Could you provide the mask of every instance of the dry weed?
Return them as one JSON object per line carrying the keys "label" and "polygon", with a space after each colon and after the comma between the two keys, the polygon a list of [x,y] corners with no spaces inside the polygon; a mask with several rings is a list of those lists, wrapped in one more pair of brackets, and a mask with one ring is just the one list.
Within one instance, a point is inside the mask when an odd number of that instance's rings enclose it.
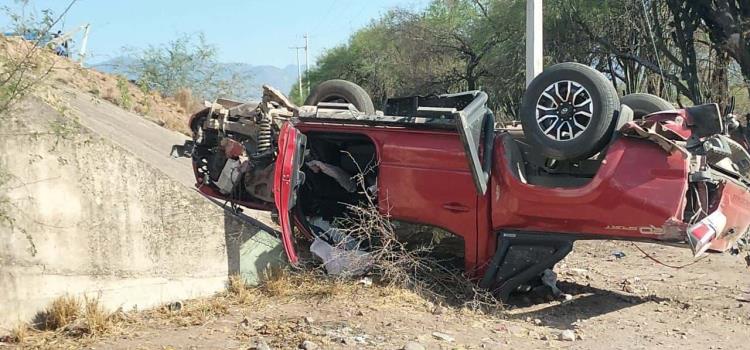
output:
{"label": "dry weed", "polygon": [[64,327],[79,317],[81,309],[81,303],[79,299],[73,296],[65,295],[55,299],[45,313],[44,320],[43,329],[54,330]]}
{"label": "dry weed", "polygon": [[254,305],[259,303],[260,296],[257,288],[248,286],[240,275],[230,276],[227,288],[227,296],[240,305]]}
{"label": "dry weed", "polygon": [[8,336],[5,340],[6,342],[13,343],[21,344],[25,342],[30,335],[31,329],[28,323],[20,323],[13,328]]}
{"label": "dry weed", "polygon": [[199,110],[201,107],[200,101],[199,101],[193,96],[192,91],[188,88],[179,88],[173,98],[179,107],[182,112],[187,114],[191,114]]}
{"label": "dry weed", "polygon": [[91,334],[101,334],[107,332],[113,325],[112,314],[106,311],[100,303],[99,298],[94,298],[84,297],[84,306],[82,316],[88,326]]}
{"label": "dry weed", "polygon": [[284,297],[325,298],[350,294],[357,288],[353,282],[325,275],[319,270],[302,270],[274,269],[272,270],[267,270],[259,288],[266,296],[275,297]]}
{"label": "dry weed", "polygon": [[[348,205],[345,216],[335,221],[333,226],[358,242],[358,247],[366,247],[371,257],[370,273],[382,284],[388,287],[396,287],[412,291],[432,301],[465,307],[475,310],[494,311],[502,309],[502,303],[488,291],[480,288],[464,272],[461,267],[453,267],[445,261],[434,257],[432,244],[428,243],[416,246],[409,246],[400,240],[388,215],[381,213],[377,200],[368,190],[363,176],[373,169],[360,169],[355,179],[365,200],[355,205]],[[387,199],[380,199],[387,203]]]}

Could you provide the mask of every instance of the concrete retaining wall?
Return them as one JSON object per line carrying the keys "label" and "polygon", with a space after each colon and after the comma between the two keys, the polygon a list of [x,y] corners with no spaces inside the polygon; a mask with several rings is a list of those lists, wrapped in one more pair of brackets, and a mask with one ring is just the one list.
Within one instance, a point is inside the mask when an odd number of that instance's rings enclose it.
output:
{"label": "concrete retaining wall", "polygon": [[[239,262],[243,251],[255,251],[253,258],[261,254],[265,260],[250,259],[244,273],[257,276],[257,269],[271,261],[278,261],[280,252],[272,237],[256,228],[242,223],[192,190],[172,179],[126,150],[73,123],[45,104],[32,100],[19,106],[16,121],[6,122],[0,138],[0,332],[21,321],[29,321],[55,298],[64,294],[98,296],[109,309],[138,307],[143,308],[179,299],[209,295],[224,289],[228,274],[243,272]],[[262,241],[262,248],[257,248],[257,241]]]}

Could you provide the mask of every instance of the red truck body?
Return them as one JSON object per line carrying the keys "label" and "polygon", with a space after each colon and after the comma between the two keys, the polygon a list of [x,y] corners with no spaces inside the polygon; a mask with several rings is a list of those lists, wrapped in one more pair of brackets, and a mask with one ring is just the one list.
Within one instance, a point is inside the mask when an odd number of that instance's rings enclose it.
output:
{"label": "red truck body", "polygon": [[[703,189],[696,192],[707,196],[698,219],[685,217],[688,205],[693,206],[690,188],[694,171],[690,156],[678,147],[666,150],[664,145],[647,138],[629,137],[618,131],[596,162],[596,170],[579,185],[534,184],[523,172],[523,156],[519,156],[517,136],[506,130],[498,129],[482,136],[484,142],[488,136],[493,139],[476,149],[477,155],[491,155],[491,168],[486,170],[486,191],[479,185],[467,146],[467,135],[461,135],[461,123],[454,128],[419,127],[383,122],[361,122],[354,119],[299,118],[288,121],[280,128],[273,186],[275,206],[253,201],[229,200],[252,208],[278,211],[284,247],[291,262],[296,263],[298,258],[294,247],[293,226],[306,233],[300,213],[292,210],[298,202],[298,188],[304,180],[300,174],[307,140],[311,135],[328,134],[355,135],[373,143],[377,162],[377,189],[379,210],[393,219],[438,227],[464,238],[465,270],[480,278],[489,269],[496,275],[503,245],[499,239],[516,239],[520,235],[531,239],[566,242],[549,251],[557,258],[550,260],[552,265],[570,251],[573,240],[604,239],[646,241],[690,246],[696,256],[708,249],[725,251],[750,228],[750,193],[747,183],[718,173],[710,198]],[[645,118],[663,124],[683,141],[691,137],[691,117],[683,110],[658,113]],[[196,165],[197,188],[206,195],[227,199],[212,186],[206,186]]]}

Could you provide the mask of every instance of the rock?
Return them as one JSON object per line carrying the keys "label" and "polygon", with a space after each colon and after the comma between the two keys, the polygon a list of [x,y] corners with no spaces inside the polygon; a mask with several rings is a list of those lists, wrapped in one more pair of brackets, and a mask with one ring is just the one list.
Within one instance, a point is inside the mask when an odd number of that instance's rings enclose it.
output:
{"label": "rock", "polygon": [[559,338],[563,341],[575,341],[576,339],[576,335],[574,331],[570,330],[565,330],[561,332]]}
{"label": "rock", "polygon": [[580,268],[571,268],[570,271],[574,274],[581,276],[584,276],[588,274],[588,270]]}
{"label": "rock", "polygon": [[417,342],[413,341],[408,341],[402,348],[402,350],[426,350],[425,346]]}
{"label": "rock", "polygon": [[529,330],[521,326],[513,325],[511,325],[507,327],[508,332],[512,335],[516,337],[524,337],[528,336],[529,332]]}
{"label": "rock", "polygon": [[542,325],[542,321],[540,319],[536,318],[537,319],[533,319],[533,323],[538,326],[541,325]]}
{"label": "rock", "polygon": [[448,342],[452,342],[456,339],[452,336],[448,334],[441,332],[433,332],[432,335],[434,338]]}
{"label": "rock", "polygon": [[271,350],[270,346],[268,345],[266,341],[262,339],[259,339],[252,343],[254,344],[248,349],[251,350]]}
{"label": "rock", "polygon": [[183,307],[183,303],[181,301],[177,301],[167,305],[168,310],[174,312],[180,311]]}
{"label": "rock", "polygon": [[445,307],[441,306],[443,305],[437,304],[432,311],[433,314],[436,315],[441,315],[445,313]]}
{"label": "rock", "polygon": [[311,341],[307,340],[305,340],[300,344],[299,348],[305,350],[315,350],[319,349],[319,346],[315,343]]}
{"label": "rock", "polygon": [[68,335],[74,337],[79,337],[90,333],[91,331],[90,325],[83,319],[77,319],[72,322],[64,327],[63,331]]}
{"label": "rock", "polygon": [[481,344],[481,346],[482,349],[493,350],[502,350],[506,349],[499,343],[485,343]]}

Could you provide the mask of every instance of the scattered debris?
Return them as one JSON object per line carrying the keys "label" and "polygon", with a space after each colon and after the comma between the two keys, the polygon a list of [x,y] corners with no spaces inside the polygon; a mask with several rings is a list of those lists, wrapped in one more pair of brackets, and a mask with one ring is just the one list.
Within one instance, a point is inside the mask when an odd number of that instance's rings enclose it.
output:
{"label": "scattered debris", "polygon": [[271,348],[264,339],[257,339],[249,349],[250,350],[271,350]]}
{"label": "scattered debris", "polygon": [[618,259],[624,258],[627,255],[622,251],[618,250],[614,250],[611,255],[615,258]]}
{"label": "scattered debris", "polygon": [[362,286],[368,287],[372,286],[373,281],[372,280],[370,277],[364,277],[357,282],[358,285],[364,285]]}
{"label": "scattered debris", "polygon": [[168,310],[172,312],[176,312],[180,311],[183,307],[183,303],[180,301],[176,301],[172,303],[169,303],[167,306]]}
{"label": "scattered debris", "polygon": [[317,344],[311,341],[307,340],[304,340],[299,346],[300,349],[307,350],[316,350],[320,348]]}
{"label": "scattered debris", "polygon": [[621,290],[628,293],[635,294],[645,292],[649,289],[641,283],[641,279],[638,277],[634,277],[632,278],[627,278],[621,281],[620,286]]}
{"label": "scattered debris", "polygon": [[571,341],[571,342],[576,340],[576,333],[572,330],[565,330],[560,333],[559,339],[563,341]]}
{"label": "scattered debris", "polygon": [[441,332],[433,332],[432,335],[436,339],[448,342],[454,342],[455,340],[456,339],[452,336],[448,334]]}
{"label": "scattered debris", "polygon": [[371,260],[370,255],[366,252],[358,250],[348,250],[332,246],[320,238],[315,238],[309,250],[324,262],[323,264],[327,273],[333,275],[339,275],[354,276],[364,274],[369,268],[371,264]]}
{"label": "scattered debris", "polygon": [[557,275],[554,271],[550,269],[546,269],[543,273],[541,279],[542,283],[547,286],[551,289],[554,296],[558,297],[562,294],[561,290],[557,287]]}
{"label": "scattered debris", "polygon": [[423,345],[417,342],[413,341],[408,341],[402,348],[402,350],[426,350],[426,347]]}

